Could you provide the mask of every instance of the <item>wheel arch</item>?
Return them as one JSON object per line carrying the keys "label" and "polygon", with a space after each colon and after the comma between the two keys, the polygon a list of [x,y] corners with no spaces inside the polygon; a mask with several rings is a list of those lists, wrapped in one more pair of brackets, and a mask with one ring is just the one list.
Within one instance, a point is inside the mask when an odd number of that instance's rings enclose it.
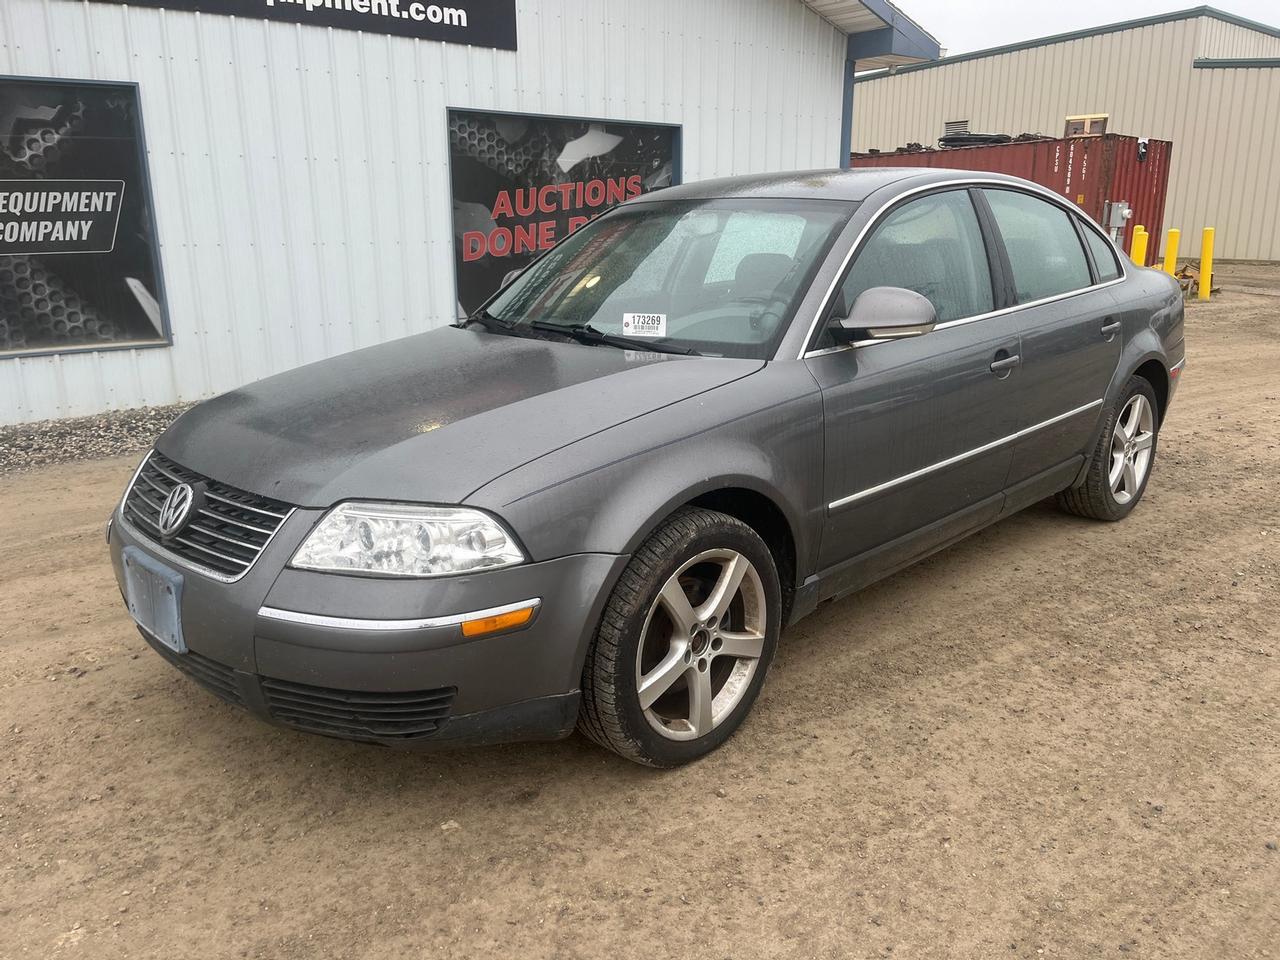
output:
{"label": "wheel arch", "polygon": [[1131,376],[1137,376],[1147,380],[1151,385],[1156,396],[1157,404],[1157,424],[1162,424],[1168,404],[1170,383],[1168,372],[1162,359],[1153,356],[1145,360],[1136,367]]}
{"label": "wheel arch", "polygon": [[782,622],[787,624],[794,601],[797,584],[797,563],[795,535],[787,516],[771,498],[755,490],[744,487],[725,487],[699,495],[685,505],[705,508],[732,516],[751,527],[761,538],[769,549],[777,568],[782,595]]}
{"label": "wheel arch", "polygon": [[[1157,425],[1162,424],[1165,410],[1168,404],[1170,387],[1165,353],[1158,348],[1159,341],[1144,343],[1142,338],[1135,338],[1117,366],[1115,374],[1104,399],[1105,403],[1097,428],[1086,450],[1093,450],[1107,422],[1106,411],[1110,409],[1133,376],[1140,376],[1151,384],[1157,398]],[[1088,473],[1089,463],[1087,455],[1070,487],[1075,488],[1083,484]]]}
{"label": "wheel arch", "polygon": [[714,510],[734,517],[751,527],[767,545],[777,566],[783,597],[783,623],[787,622],[799,583],[802,549],[799,533],[799,520],[784,507],[786,500],[778,493],[754,477],[733,476],[708,479],[673,496],[651,513],[635,532],[627,545],[626,552],[633,553],[659,526],[680,509],[691,506]]}

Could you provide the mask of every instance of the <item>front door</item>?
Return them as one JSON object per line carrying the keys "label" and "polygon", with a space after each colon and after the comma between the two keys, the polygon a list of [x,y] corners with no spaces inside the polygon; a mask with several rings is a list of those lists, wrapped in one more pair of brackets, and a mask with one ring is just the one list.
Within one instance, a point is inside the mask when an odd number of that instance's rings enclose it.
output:
{"label": "front door", "polygon": [[912,199],[892,210],[873,232],[853,262],[831,313],[842,317],[862,291],[874,286],[906,287],[931,300],[940,325],[922,337],[836,348],[828,336],[805,360],[822,390],[824,410],[826,518],[819,555],[829,594],[852,588],[997,515],[1012,456],[1010,439],[1017,430],[1020,344],[1015,316],[992,313],[996,305],[990,263],[971,197],[966,191],[953,189]]}

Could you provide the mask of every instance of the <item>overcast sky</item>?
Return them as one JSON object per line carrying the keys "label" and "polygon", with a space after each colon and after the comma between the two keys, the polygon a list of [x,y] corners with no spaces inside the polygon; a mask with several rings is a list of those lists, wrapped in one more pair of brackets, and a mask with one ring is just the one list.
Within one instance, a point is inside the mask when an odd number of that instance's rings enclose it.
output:
{"label": "overcast sky", "polygon": [[[1197,3],[1163,0],[1073,0],[1069,3],[1050,3],[1038,0],[894,0],[896,5],[935,37],[948,54],[955,54],[1189,8]],[[1243,17],[1280,27],[1280,4],[1275,0],[1214,0],[1210,5]]]}

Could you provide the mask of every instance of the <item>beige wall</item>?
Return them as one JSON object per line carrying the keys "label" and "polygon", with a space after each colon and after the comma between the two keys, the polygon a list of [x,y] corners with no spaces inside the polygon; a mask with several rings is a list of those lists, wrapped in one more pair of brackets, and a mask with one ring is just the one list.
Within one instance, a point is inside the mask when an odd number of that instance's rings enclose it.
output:
{"label": "beige wall", "polygon": [[935,144],[945,121],[968,119],[972,131],[1015,134],[1026,132],[1062,136],[1066,115],[1108,113],[1110,132],[1174,141],[1165,226],[1183,229],[1183,252],[1198,257],[1202,227],[1215,225],[1217,255],[1224,258],[1280,260],[1280,167],[1268,161],[1280,147],[1276,118],[1280,116],[1280,69],[1193,69],[1192,62],[1199,56],[1280,56],[1280,40],[1207,18],[1194,18],[1085,38],[859,82],[854,93],[853,150],[891,149],[912,141]]}
{"label": "beige wall", "polygon": [[1216,58],[1252,58],[1280,56],[1280,38],[1272,37],[1238,25],[1210,18],[1201,18],[1201,37],[1197,53],[1199,57]]}

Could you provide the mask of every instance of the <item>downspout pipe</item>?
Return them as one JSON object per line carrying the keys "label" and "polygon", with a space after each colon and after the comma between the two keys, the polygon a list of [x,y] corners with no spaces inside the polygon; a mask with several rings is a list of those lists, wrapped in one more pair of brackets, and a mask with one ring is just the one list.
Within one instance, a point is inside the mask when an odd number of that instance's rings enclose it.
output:
{"label": "downspout pipe", "polygon": [[852,37],[849,37],[843,74],[843,95],[838,165],[842,169],[849,169],[851,165],[853,108],[855,63],[852,48]]}

